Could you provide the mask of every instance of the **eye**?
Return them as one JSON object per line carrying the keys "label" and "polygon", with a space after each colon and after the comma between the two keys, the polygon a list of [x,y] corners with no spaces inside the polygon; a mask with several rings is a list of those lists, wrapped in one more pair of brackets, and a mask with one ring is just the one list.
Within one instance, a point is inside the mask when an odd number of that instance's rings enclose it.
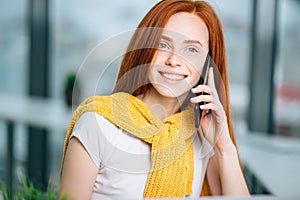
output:
{"label": "eye", "polygon": [[193,46],[189,47],[188,46],[187,51],[190,53],[197,53],[200,51],[195,47],[191,47]]}
{"label": "eye", "polygon": [[162,49],[166,49],[166,50],[170,49],[169,45],[165,42],[160,42],[159,44],[159,48]]}

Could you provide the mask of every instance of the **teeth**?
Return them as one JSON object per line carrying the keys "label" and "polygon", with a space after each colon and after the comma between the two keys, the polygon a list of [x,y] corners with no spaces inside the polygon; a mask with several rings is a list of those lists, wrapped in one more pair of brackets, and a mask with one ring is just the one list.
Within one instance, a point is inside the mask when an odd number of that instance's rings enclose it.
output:
{"label": "teeth", "polygon": [[181,80],[185,78],[185,76],[183,75],[174,74],[164,73],[160,73],[166,78],[172,80]]}

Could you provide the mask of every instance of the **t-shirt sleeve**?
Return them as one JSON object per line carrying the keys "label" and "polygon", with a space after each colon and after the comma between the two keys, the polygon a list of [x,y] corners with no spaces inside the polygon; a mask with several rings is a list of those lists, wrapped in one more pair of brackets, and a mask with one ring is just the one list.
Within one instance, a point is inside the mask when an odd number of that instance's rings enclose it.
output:
{"label": "t-shirt sleeve", "polygon": [[100,149],[101,145],[101,130],[99,124],[99,123],[96,118],[97,113],[91,112],[86,112],[81,116],[77,122],[76,122],[71,135],[70,140],[74,137],[76,137],[81,143],[97,167],[100,168],[102,162]]}

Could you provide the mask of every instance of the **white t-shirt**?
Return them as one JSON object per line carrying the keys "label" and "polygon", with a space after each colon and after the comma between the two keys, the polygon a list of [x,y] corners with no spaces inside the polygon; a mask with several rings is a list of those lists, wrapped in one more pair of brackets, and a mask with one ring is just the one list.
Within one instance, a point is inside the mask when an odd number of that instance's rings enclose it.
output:
{"label": "white t-shirt", "polygon": [[[82,115],[76,123],[70,138],[74,137],[78,138],[99,170],[94,186],[91,199],[143,199],[143,194],[151,166],[151,146],[147,143],[113,124],[102,116],[94,112],[87,112]],[[194,160],[194,176],[192,188],[193,193],[185,198],[198,198],[200,194],[209,158],[213,155],[213,150],[209,143],[205,141],[201,144],[200,139],[195,132],[193,136]]]}

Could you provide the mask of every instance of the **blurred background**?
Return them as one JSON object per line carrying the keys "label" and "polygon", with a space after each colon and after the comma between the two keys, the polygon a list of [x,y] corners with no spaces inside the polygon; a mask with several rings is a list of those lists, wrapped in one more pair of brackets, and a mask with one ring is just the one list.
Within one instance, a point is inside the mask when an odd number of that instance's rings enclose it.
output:
{"label": "blurred background", "polygon": [[[134,29],[150,8],[158,2],[157,0],[112,0],[108,1],[98,0],[62,0],[14,0],[8,1],[0,0],[0,178],[9,188],[19,183],[19,177],[24,176],[44,188],[50,183],[59,185],[59,173],[65,135],[74,108],[68,105],[68,96],[73,87],[76,73],[80,72],[81,76],[74,88],[75,98],[79,101],[93,92],[104,95],[113,87],[120,59],[113,60],[111,70],[104,69],[107,58],[106,54],[91,60],[90,66],[85,60],[97,45],[108,43],[108,52],[118,48],[118,44],[113,43],[111,37]],[[231,106],[234,125],[242,163],[251,194],[262,194],[280,196],[300,196],[298,180],[300,179],[300,85],[300,0],[231,0],[217,1],[209,0],[223,23],[227,49],[230,83]],[[89,84],[97,82],[98,73],[104,73],[100,88],[89,88]],[[83,65],[88,67],[89,74],[80,70]],[[90,74],[96,74],[95,78]]]}

